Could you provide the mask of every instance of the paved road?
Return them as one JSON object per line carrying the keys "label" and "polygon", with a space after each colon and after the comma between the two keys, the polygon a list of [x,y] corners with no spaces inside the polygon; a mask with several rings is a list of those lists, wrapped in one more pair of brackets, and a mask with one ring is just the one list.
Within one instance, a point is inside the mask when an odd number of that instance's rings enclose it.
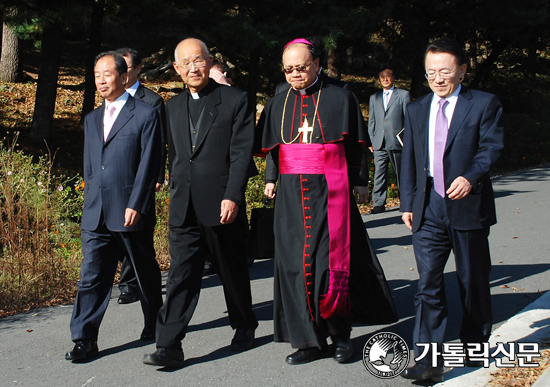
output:
{"label": "paved road", "polygon": [[[141,364],[143,354],[154,351],[154,344],[144,344],[138,340],[143,322],[139,304],[117,305],[118,290],[114,287],[111,302],[102,324],[99,340],[100,356],[86,364],[74,364],[64,360],[64,353],[71,348],[69,323],[72,305],[44,308],[0,320],[0,386],[178,386],[182,385],[197,386],[360,386],[407,386],[412,384],[400,377],[389,380],[377,379],[366,371],[362,363],[362,346],[375,331],[389,331],[399,334],[410,343],[413,320],[413,301],[417,277],[410,234],[401,221],[397,209],[382,214],[364,216],[366,224],[393,292],[400,318],[398,322],[389,326],[355,326],[352,335],[356,353],[348,364],[338,364],[329,358],[300,366],[288,366],[283,359],[292,351],[289,344],[273,343],[272,328],[272,260],[257,261],[251,269],[253,298],[255,311],[260,321],[255,348],[243,353],[233,353],[228,347],[233,333],[228,326],[228,320],[221,287],[217,275],[205,278],[200,300],[188,334],[183,344],[186,360],[184,369],[166,371]],[[496,329],[550,288],[549,275],[550,261],[547,257],[550,246],[547,217],[550,212],[550,168],[542,168],[494,179],[499,223],[492,228],[490,239],[493,260],[492,281],[493,309]],[[446,340],[457,340],[460,311],[454,267],[451,260],[446,270],[447,291],[451,313]],[[457,381],[465,377],[449,374]]]}

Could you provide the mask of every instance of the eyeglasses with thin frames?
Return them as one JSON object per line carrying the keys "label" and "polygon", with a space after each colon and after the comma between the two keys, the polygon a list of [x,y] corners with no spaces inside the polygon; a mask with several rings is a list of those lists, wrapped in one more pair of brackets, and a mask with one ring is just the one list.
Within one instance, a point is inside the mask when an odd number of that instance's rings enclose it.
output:
{"label": "eyeglasses with thin frames", "polygon": [[190,70],[192,67],[193,66],[196,68],[201,68],[206,66],[206,64],[207,60],[203,59],[196,59],[192,62],[187,62],[177,63],[179,67],[180,67],[185,70]]}
{"label": "eyeglasses with thin frames", "polygon": [[304,65],[300,65],[284,67],[283,68],[282,70],[287,74],[290,74],[294,72],[295,70],[299,72],[306,72],[309,67],[314,62],[310,62],[309,64]]}
{"label": "eyeglasses with thin frames", "polygon": [[456,71],[456,67],[455,69],[449,70],[442,70],[438,73],[434,72],[428,73],[425,74],[425,78],[429,81],[434,81],[439,75],[439,78],[443,80],[447,80],[451,78],[453,73]]}

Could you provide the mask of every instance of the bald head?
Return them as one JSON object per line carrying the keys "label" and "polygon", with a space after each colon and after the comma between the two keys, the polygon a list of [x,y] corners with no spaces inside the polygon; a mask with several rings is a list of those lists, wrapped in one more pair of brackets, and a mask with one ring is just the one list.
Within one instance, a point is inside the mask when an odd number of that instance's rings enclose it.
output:
{"label": "bald head", "polygon": [[313,59],[307,44],[297,43],[287,46],[283,53],[282,60],[287,82],[295,89],[304,89],[310,86],[315,80],[319,71],[319,58]]}
{"label": "bald head", "polygon": [[193,38],[188,38],[180,42],[175,49],[175,58],[174,67],[176,71],[181,77],[184,83],[186,83],[190,91],[194,93],[199,91],[205,87],[208,83],[210,69],[212,65],[212,61],[209,55],[207,45],[200,40]]}

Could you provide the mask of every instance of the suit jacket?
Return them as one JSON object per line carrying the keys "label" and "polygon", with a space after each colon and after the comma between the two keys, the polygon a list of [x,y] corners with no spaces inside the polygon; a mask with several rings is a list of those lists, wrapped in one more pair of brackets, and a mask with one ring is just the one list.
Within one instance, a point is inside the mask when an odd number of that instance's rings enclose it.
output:
{"label": "suit jacket", "polygon": [[[497,160],[503,147],[502,107],[496,96],[484,92],[468,89],[462,85],[449,129],[444,159],[444,168],[445,190],[449,188],[452,182],[459,176],[466,178],[472,185],[472,190],[465,198],[456,200],[444,199],[450,222],[457,230],[470,230],[488,227],[496,223],[496,215],[493,190],[489,174],[491,168]],[[428,150],[429,120],[431,101],[435,94],[431,93],[412,102],[408,105],[405,123],[404,144],[402,156],[400,190],[401,212],[413,212],[413,232],[417,231],[421,223],[426,205],[426,192],[432,188],[428,184],[429,155]]]}
{"label": "suit jacket", "polygon": [[244,196],[252,162],[252,150],[254,138],[254,110],[247,93],[236,88],[218,84],[211,79],[204,90],[206,100],[203,112],[202,122],[199,128],[194,153],[192,149],[189,126],[188,100],[191,94],[186,91],[168,101],[166,105],[166,118],[169,148],[170,200],[169,224],[173,226],[181,226],[185,219],[191,199],[199,222],[206,226],[220,225],[220,208],[222,200],[230,199],[240,206],[239,211],[245,211]]}
{"label": "suit jacket", "polygon": [[161,138],[162,148],[161,159],[161,163],[160,170],[157,182],[163,184],[165,180],[166,149],[166,142],[167,144],[166,135],[165,107],[163,98],[156,93],[144,86],[140,83],[135,93],[134,98],[138,99],[142,101],[156,109],[159,115],[160,120]]}
{"label": "suit jacket", "polygon": [[396,136],[404,127],[407,104],[410,102],[410,96],[408,91],[400,89],[394,88],[388,104],[388,109],[384,110],[383,97],[383,89],[371,95],[369,102],[369,111],[368,128],[369,134],[374,150],[401,150],[402,147]]}
{"label": "suit jacket", "polygon": [[[94,230],[98,227],[102,213],[107,228],[112,231],[134,231],[143,230],[155,221],[154,190],[160,166],[161,147],[160,122],[156,109],[130,96],[121,110],[105,142],[103,140],[103,127],[104,105],[87,114],[85,118],[84,175],[85,186],[84,205],[81,228],[87,230]],[[125,208],[131,208],[143,214],[137,224],[131,227],[124,227]]]}

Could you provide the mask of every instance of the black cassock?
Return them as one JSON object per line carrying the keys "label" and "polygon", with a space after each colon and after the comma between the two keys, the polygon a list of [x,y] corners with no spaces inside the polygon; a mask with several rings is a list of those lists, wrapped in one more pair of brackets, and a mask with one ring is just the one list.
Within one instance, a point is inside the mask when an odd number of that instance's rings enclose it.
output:
{"label": "black cassock", "polygon": [[[351,192],[361,164],[361,143],[370,143],[358,102],[354,94],[337,86],[324,84],[318,80],[303,94],[295,90],[276,95],[266,105],[264,113],[262,147],[264,151],[269,151],[266,182],[278,182],[275,206],[274,335],[275,342],[290,342],[294,348],[321,347],[329,333],[335,335],[334,329],[351,324],[348,318],[322,318],[319,310],[320,296],[327,293],[329,281],[329,236],[327,214],[328,187],[324,174],[278,174],[279,158],[279,145],[295,139],[294,144],[301,141],[298,129],[306,118],[313,131],[309,136],[312,143],[333,143],[344,142],[348,172],[350,203],[350,267],[349,290],[353,320],[369,324],[380,324],[396,322],[397,316],[392,297],[383,272],[365,228]],[[280,135],[284,110],[284,142]]]}

